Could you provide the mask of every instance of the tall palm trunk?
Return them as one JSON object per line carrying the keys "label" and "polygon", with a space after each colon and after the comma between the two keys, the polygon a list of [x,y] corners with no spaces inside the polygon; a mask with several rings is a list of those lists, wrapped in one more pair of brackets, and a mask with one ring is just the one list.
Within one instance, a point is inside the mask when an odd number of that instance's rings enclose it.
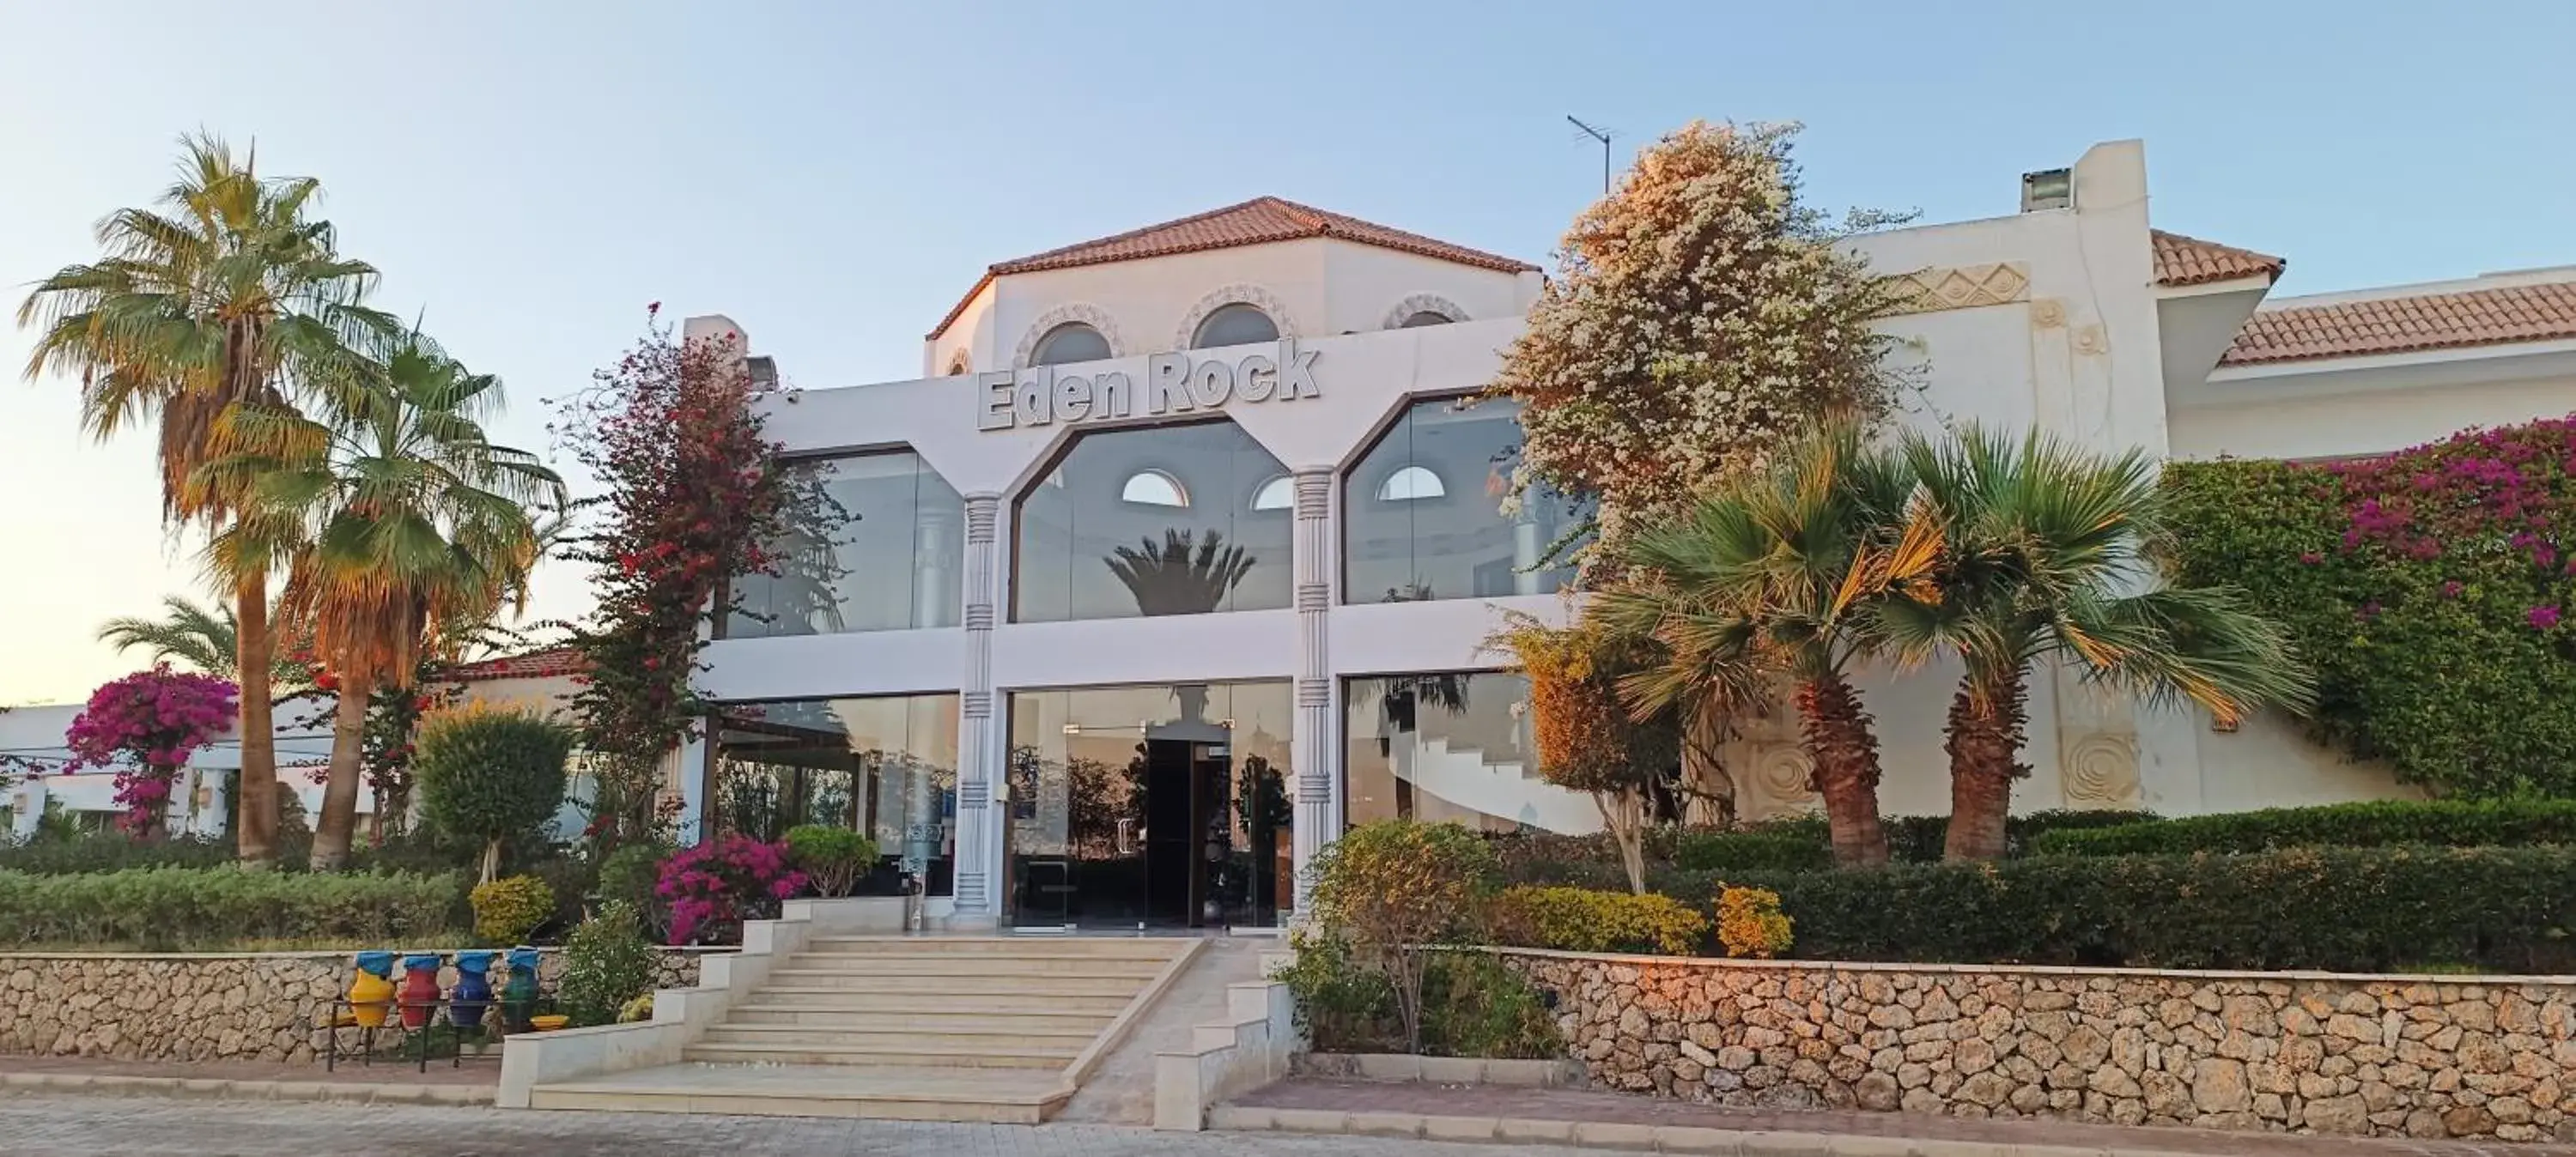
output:
{"label": "tall palm trunk", "polygon": [[237,856],[246,867],[263,868],[273,866],[277,855],[276,836],[279,821],[271,680],[273,642],[269,620],[266,575],[261,573],[244,577],[236,584],[236,635],[240,766],[235,785]]}
{"label": "tall palm trunk", "polygon": [[1688,797],[1689,818],[1695,825],[1729,827],[1736,821],[1738,810],[1734,784],[1722,757],[1728,722],[1725,697],[1710,691],[1691,704],[1686,714],[1681,757],[1682,783]]}
{"label": "tall palm trunk", "polygon": [[315,871],[336,871],[345,865],[352,845],[356,819],[355,809],[360,787],[363,736],[371,689],[362,681],[352,680],[339,687],[332,748],[325,789],[310,858],[310,868]]}
{"label": "tall palm trunk", "polygon": [[1953,861],[1987,861],[2006,855],[2012,781],[2028,771],[2016,761],[2026,721],[2027,684],[2018,668],[2007,675],[1980,680],[1973,674],[1962,680],[1950,710],[1945,748],[1949,756],[1953,803],[1945,844],[1945,859]]}
{"label": "tall palm trunk", "polygon": [[1805,744],[1814,766],[1814,783],[1825,804],[1836,864],[1846,867],[1884,865],[1889,857],[1877,796],[1880,768],[1869,716],[1862,708],[1856,690],[1837,673],[1800,683],[1796,696]]}

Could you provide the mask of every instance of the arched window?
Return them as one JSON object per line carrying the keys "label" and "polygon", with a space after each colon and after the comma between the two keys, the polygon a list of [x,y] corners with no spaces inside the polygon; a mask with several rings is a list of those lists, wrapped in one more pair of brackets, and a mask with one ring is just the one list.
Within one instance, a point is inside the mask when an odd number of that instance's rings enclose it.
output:
{"label": "arched window", "polygon": [[1441,497],[1446,494],[1445,486],[1439,477],[1427,468],[1417,465],[1408,465],[1391,474],[1379,485],[1376,498],[1385,502],[1399,502]]}
{"label": "arched window", "polygon": [[1400,322],[1398,328],[1412,328],[1448,324],[1452,323],[1455,319],[1436,311],[1425,310],[1412,313]]}
{"label": "arched window", "polygon": [[1269,480],[1257,489],[1251,501],[1251,509],[1256,511],[1287,510],[1294,507],[1294,486],[1292,478],[1287,475],[1280,475]]}
{"label": "arched window", "polygon": [[1143,505],[1182,508],[1190,506],[1186,490],[1176,477],[1160,469],[1146,469],[1129,477],[1121,488],[1122,501]]}
{"label": "arched window", "polygon": [[1031,365],[1057,365],[1104,360],[1113,356],[1108,340],[1095,328],[1082,322],[1068,322],[1049,330],[1036,345],[1031,358]]}
{"label": "arched window", "polygon": [[1280,337],[1277,325],[1270,316],[1254,306],[1240,302],[1224,306],[1208,314],[1199,324],[1192,338],[1191,348],[1204,349],[1276,341]]}
{"label": "arched window", "polygon": [[953,354],[946,371],[947,376],[959,376],[971,372],[971,359],[967,351],[961,349]]}

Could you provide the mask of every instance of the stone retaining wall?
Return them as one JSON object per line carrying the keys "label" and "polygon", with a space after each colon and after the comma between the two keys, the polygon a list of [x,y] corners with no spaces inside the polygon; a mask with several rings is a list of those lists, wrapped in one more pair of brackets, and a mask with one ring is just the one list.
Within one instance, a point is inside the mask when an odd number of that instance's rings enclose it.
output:
{"label": "stone retaining wall", "polygon": [[2576,978],[2401,977],[1777,963],[1597,956],[1512,950],[1504,958],[1552,997],[1570,1050],[1599,1085],[1721,1104],[1890,1110],[1970,1117],[2052,1117],[2079,1121],[2422,1138],[2576,1139]]}
{"label": "stone retaining wall", "polygon": [[[226,1059],[315,1064],[328,1044],[325,1003],[345,991],[352,969],[351,953],[0,955],[0,1054],[79,1055],[135,1060],[196,1061]],[[657,973],[657,988],[689,987],[697,983],[698,952],[664,951]],[[563,967],[559,952],[548,948],[540,958],[541,985],[550,993]],[[441,969],[442,988],[455,982],[454,968]],[[496,989],[508,972],[503,962],[492,973]],[[348,1047],[356,1045],[355,1030],[346,1030]]]}

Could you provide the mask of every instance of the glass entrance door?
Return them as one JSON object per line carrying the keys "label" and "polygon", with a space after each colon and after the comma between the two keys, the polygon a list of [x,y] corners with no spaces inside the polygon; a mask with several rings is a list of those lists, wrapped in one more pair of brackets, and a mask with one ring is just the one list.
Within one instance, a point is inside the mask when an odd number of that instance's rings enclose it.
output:
{"label": "glass entrance door", "polygon": [[1287,683],[1264,682],[1021,692],[1010,695],[1008,906],[1020,928],[1203,928],[1276,924],[1285,898],[1289,809],[1284,787],[1292,704]]}

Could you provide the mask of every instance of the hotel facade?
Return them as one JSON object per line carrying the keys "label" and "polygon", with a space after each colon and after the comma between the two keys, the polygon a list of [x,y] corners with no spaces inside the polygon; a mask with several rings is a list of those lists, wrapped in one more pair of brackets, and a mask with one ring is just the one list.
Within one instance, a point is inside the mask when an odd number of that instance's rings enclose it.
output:
{"label": "hotel facade", "polygon": [[[1296,906],[1298,870],[1348,825],[1396,816],[1568,833],[1598,829],[1595,805],[1535,777],[1523,682],[1485,642],[1507,611],[1562,618],[1568,572],[1539,565],[1579,513],[1545,494],[1509,510],[1501,497],[1519,432],[1510,403],[1466,403],[1490,382],[1544,281],[1535,265],[1267,197],[994,266],[926,335],[920,379],[772,394],[768,431],[831,498],[787,546],[785,574],[751,579],[707,654],[703,688],[724,705],[707,739],[683,753],[680,790],[697,831],[833,822],[866,830],[925,885],[931,916],[955,926],[1273,925]],[[2020,213],[1882,232],[1855,241],[1880,272],[1912,284],[1913,308],[1883,322],[1921,373],[1906,421],[2039,426],[2104,451],[2141,447],[2160,457],[2349,455],[2390,450],[2472,426],[2576,409],[2576,273],[2565,270],[2265,305],[2282,260],[2154,228],[2142,145],[2115,141],[2025,183]],[[2344,763],[2283,720],[2259,717],[2225,733],[2188,711],[2150,711],[2057,676],[2035,686],[2018,808],[2147,808],[2177,814],[2410,794],[2379,767]],[[1864,680],[1887,768],[1881,803],[1890,815],[1948,810],[1941,727],[1952,678],[1938,669]],[[1807,765],[1788,719],[1746,720],[1724,753],[1744,816],[1812,809]],[[688,321],[690,337],[745,332],[728,317]],[[750,347],[759,374],[793,354]]]}

